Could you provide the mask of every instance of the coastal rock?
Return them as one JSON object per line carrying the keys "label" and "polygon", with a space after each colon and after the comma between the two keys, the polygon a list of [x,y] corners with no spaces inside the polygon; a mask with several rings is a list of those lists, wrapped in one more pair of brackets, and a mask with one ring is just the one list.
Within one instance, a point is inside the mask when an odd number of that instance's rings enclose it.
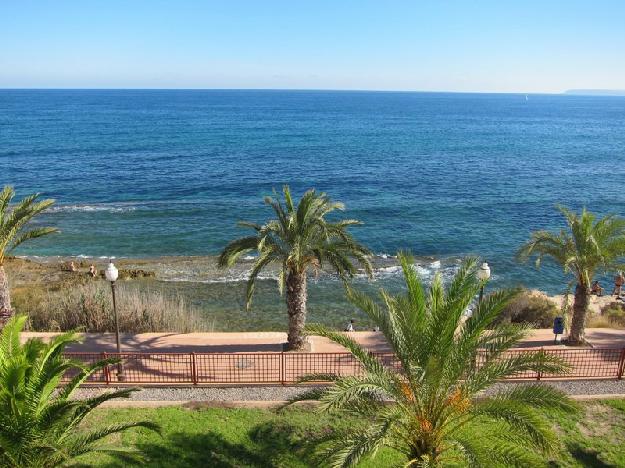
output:
{"label": "coastal rock", "polygon": [[[155,278],[155,272],[142,269],[119,269],[119,280],[124,280],[144,278]],[[105,274],[103,270],[100,273],[100,277],[105,278]]]}

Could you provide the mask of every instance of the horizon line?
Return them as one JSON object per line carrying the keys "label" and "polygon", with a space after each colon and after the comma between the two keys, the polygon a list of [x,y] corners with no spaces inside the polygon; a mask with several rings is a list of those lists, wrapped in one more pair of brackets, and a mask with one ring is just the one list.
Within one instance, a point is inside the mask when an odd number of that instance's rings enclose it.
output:
{"label": "horizon line", "polygon": [[212,88],[190,87],[0,87],[0,90],[37,90],[44,91],[48,90],[52,91],[57,90],[77,90],[94,91],[98,90],[105,91],[110,90],[129,91],[133,90],[142,91],[289,91],[312,92],[368,92],[391,93],[411,93],[434,94],[499,94],[554,95],[564,94],[572,90],[566,90],[558,92],[535,91],[531,92],[525,91],[461,91],[439,90],[419,90],[399,89],[395,90],[389,89],[365,89],[315,88],[238,88],[216,87]]}

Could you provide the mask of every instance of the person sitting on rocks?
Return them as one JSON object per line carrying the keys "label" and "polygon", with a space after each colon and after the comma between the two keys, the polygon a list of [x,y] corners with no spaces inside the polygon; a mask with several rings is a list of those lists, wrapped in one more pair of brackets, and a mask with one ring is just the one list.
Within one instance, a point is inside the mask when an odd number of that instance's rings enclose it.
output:
{"label": "person sitting on rocks", "polygon": [[355,320],[353,319],[351,319],[349,323],[347,325],[344,331],[347,332],[353,332],[355,331],[354,326]]}
{"label": "person sitting on rocks", "polygon": [[613,291],[612,294],[617,296],[615,297],[620,297],[623,284],[625,283],[625,277],[623,276],[623,272],[618,272],[616,276],[615,274],[614,281],[615,286]]}
{"label": "person sitting on rocks", "polygon": [[93,278],[96,278],[97,276],[97,270],[94,264],[90,265],[88,274]]}
{"label": "person sitting on rocks", "polygon": [[592,295],[601,296],[603,295],[603,292],[604,288],[600,285],[599,281],[594,281],[591,287],[591,293]]}

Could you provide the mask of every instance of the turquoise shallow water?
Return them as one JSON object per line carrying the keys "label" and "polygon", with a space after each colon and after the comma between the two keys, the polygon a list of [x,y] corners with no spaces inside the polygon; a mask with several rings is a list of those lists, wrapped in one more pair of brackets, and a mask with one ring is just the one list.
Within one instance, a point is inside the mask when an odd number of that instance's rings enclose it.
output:
{"label": "turquoise shallow water", "polygon": [[[533,229],[561,226],[553,205],[560,202],[576,208],[586,205],[596,211],[625,214],[625,98],[548,95],[464,94],[301,91],[204,91],[0,90],[0,182],[13,184],[21,195],[35,190],[57,199],[57,207],[41,221],[61,227],[62,234],[32,243],[18,252],[23,255],[149,257],[173,255],[214,256],[229,239],[242,233],[235,224],[238,219],[261,220],[270,213],[262,203],[262,197],[287,182],[297,194],[313,186],[346,203],[349,215],[367,223],[354,233],[377,254],[392,254],[402,248],[434,259],[422,262],[423,269],[436,270],[438,257],[451,263],[467,254],[481,255],[492,265],[495,284],[507,286],[521,283],[555,292],[563,288],[562,274],[548,265],[539,272],[514,262],[511,255]],[[182,269],[175,279],[195,282],[198,278]],[[394,281],[391,274],[380,276],[381,283]],[[225,280],[218,272],[212,280]]]}

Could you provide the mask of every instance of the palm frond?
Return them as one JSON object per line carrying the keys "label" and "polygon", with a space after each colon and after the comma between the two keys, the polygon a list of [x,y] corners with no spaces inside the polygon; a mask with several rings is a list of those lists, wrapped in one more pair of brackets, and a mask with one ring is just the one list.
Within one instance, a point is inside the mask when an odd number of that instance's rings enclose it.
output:
{"label": "palm frond", "polygon": [[[575,411],[576,407],[566,396],[552,389],[535,386],[509,389],[486,399],[478,393],[501,379],[528,371],[555,375],[566,371],[567,363],[542,351],[515,351],[511,350],[525,335],[527,326],[501,323],[497,321],[506,304],[518,293],[514,290],[493,292],[474,307],[473,300],[483,283],[476,278],[477,259],[466,259],[452,280],[445,284],[439,275],[426,290],[413,269],[414,259],[401,252],[398,256],[403,269],[407,293],[393,294],[382,290],[376,299],[349,286],[347,293],[350,302],[363,312],[379,327],[396,358],[392,366],[385,365],[347,335],[316,326],[309,327],[308,331],[328,338],[349,350],[362,365],[362,375],[341,376],[328,388],[310,394],[320,400],[322,409],[361,417],[363,426],[351,428],[346,434],[336,434],[334,443],[327,447],[335,466],[349,466],[383,446],[392,447],[406,456],[406,466],[443,466],[447,463],[462,466],[525,466],[537,463],[556,446],[556,440],[549,422],[542,413],[551,405],[563,411]],[[470,305],[474,314],[468,319],[464,313]],[[475,427],[481,427],[478,436]]]}
{"label": "palm frond", "polygon": [[[137,389],[125,389],[107,393],[85,400],[70,400],[71,393],[87,376],[112,362],[106,359],[90,366],[67,358],[63,354],[65,347],[78,339],[74,333],[61,334],[47,343],[35,338],[21,344],[19,337],[26,320],[26,316],[17,316],[10,320],[0,334],[0,435],[0,464],[14,466],[56,466],[70,462],[77,454],[106,449],[94,443],[109,434],[122,431],[130,427],[138,426],[156,430],[157,426],[149,422],[129,422],[122,425],[99,429],[86,433],[80,423],[89,412],[103,402],[115,398],[128,396]],[[76,377],[63,387],[60,382],[67,372],[76,372]]]}

